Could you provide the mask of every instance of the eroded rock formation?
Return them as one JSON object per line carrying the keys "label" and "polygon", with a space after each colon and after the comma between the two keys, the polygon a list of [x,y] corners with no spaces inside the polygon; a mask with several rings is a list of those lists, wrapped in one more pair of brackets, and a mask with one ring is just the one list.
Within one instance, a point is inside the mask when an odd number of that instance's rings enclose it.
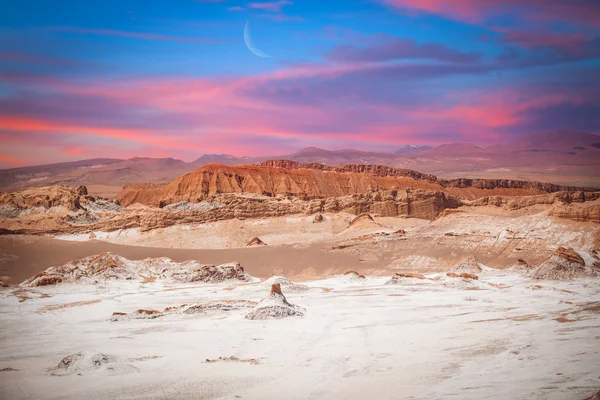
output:
{"label": "eroded rock formation", "polygon": [[215,283],[232,280],[245,282],[253,280],[238,263],[223,264],[218,266],[201,264],[195,261],[186,261],[182,263],[175,262],[166,257],[160,258],[150,258],[138,261],[129,260],[112,253],[108,252],[97,255],[73,261],[61,266],[51,267],[25,281],[20,285],[34,287],[76,282],[89,283],[112,280],[139,280],[146,281],[159,280],[169,282],[200,282]]}
{"label": "eroded rock formation", "polygon": [[473,274],[481,272],[482,270],[477,259],[473,256],[469,256],[461,261],[454,267],[452,272],[459,273],[473,273]]}
{"label": "eroded rock formation", "polygon": [[281,290],[281,285],[277,283],[271,285],[271,293],[266,298],[259,302],[253,310],[246,315],[246,319],[255,320],[280,319],[294,316],[299,317],[304,316],[305,310],[288,302]]}
{"label": "eroded rock formation", "polygon": [[404,283],[413,282],[416,280],[423,280],[427,279],[424,275],[416,273],[396,273],[391,279],[385,282],[385,285],[399,284]]}
{"label": "eroded rock formation", "polygon": [[259,238],[257,237],[255,237],[249,241],[246,246],[247,247],[262,246],[266,246],[267,244]]}
{"label": "eroded rock formation", "polygon": [[572,249],[566,249],[562,247],[558,247],[548,260],[545,261],[527,275],[534,279],[565,280],[569,280],[577,278],[594,277],[600,276],[600,269],[593,265],[588,267],[583,258],[577,252]]}
{"label": "eroded rock formation", "polygon": [[582,190],[551,193],[546,192],[565,188],[556,186],[515,181],[500,181],[458,180],[452,184],[429,175],[381,166],[356,165],[336,168],[323,166],[273,162],[264,166],[247,166],[227,167],[219,165],[209,165],[165,185],[147,184],[126,186],[118,197],[125,208],[119,202],[88,196],[86,187],[74,188],[62,186],[31,189],[21,192],[0,194],[0,233],[30,234],[85,233],[133,228],[140,228],[145,231],[177,224],[204,223],[236,218],[256,218],[275,217],[294,214],[316,215],[345,212],[357,215],[366,213],[383,217],[404,216],[432,220],[463,208],[486,206],[500,207],[510,211],[539,206],[547,208],[550,215],[574,220],[600,222],[600,192],[589,192]]}

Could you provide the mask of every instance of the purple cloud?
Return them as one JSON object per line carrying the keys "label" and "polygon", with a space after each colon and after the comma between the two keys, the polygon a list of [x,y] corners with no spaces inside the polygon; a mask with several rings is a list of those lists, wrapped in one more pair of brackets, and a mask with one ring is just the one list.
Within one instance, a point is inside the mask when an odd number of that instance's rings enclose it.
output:
{"label": "purple cloud", "polygon": [[428,59],[447,62],[458,63],[473,63],[481,60],[481,54],[476,52],[464,52],[451,49],[443,45],[430,43],[418,44],[413,40],[394,37],[384,42],[372,46],[360,47],[353,45],[340,45],[335,47],[325,55],[327,59],[337,62],[369,62],[388,61],[404,59]]}

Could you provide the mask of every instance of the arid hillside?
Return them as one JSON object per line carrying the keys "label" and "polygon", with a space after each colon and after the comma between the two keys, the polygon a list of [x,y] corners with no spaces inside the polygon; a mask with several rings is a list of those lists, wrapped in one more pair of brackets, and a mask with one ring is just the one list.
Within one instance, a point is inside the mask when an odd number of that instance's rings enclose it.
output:
{"label": "arid hillside", "polygon": [[182,202],[198,202],[223,193],[256,194],[270,197],[283,196],[291,196],[303,199],[329,198],[394,190],[422,190],[444,194],[467,200],[472,200],[487,196],[525,196],[564,191],[593,191],[593,188],[574,188],[543,183],[507,180],[461,179],[448,180],[406,169],[401,169],[377,165],[347,165],[339,167],[333,167],[315,163],[303,164],[286,160],[265,161],[261,166],[247,165],[240,166],[208,165],[186,174],[165,185],[155,185],[147,184],[126,186],[118,196],[120,203],[125,206],[135,203],[154,206],[161,206]]}

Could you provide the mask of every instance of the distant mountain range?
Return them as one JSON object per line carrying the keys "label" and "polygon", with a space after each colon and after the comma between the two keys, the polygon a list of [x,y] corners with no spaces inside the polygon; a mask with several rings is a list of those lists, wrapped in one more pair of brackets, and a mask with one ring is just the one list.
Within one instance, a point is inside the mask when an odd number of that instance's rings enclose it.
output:
{"label": "distant mountain range", "polygon": [[432,148],[432,146],[427,146],[413,145],[409,144],[402,148],[397,150],[395,153],[396,154],[402,155],[407,154],[412,154],[421,152]]}
{"label": "distant mountain range", "polygon": [[339,150],[327,150],[314,147],[305,148],[293,154],[258,157],[237,157],[226,154],[206,154],[189,163],[171,158],[143,158],[121,159],[101,158],[54,164],[0,170],[0,191],[13,191],[31,187],[59,184],[86,185],[93,194],[114,195],[127,183],[165,183],[207,164],[217,164],[230,165],[259,163],[271,159],[284,159],[307,163],[319,163],[331,165],[356,164],[377,164],[410,169],[443,177],[459,177],[531,180],[581,186],[600,186],[600,136],[582,133],[560,131],[532,135],[513,143],[487,147],[466,143],[444,144],[436,147],[408,145],[393,153],[369,152],[351,149]]}

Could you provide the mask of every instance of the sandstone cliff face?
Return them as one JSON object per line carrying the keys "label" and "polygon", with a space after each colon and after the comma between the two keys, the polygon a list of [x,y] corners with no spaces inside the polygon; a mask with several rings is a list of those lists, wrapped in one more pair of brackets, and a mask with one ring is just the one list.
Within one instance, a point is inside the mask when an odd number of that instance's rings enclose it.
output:
{"label": "sandstone cliff face", "polygon": [[595,188],[585,188],[564,186],[546,183],[516,180],[500,179],[469,179],[465,178],[453,179],[441,179],[434,175],[420,173],[414,170],[397,168],[380,165],[348,165],[337,167],[333,167],[315,163],[304,164],[293,161],[285,160],[272,160],[261,163],[261,166],[273,168],[281,168],[290,170],[295,169],[303,169],[327,171],[363,173],[379,176],[406,177],[416,180],[432,183],[436,183],[445,188],[462,188],[485,189],[489,190],[498,189],[521,189],[549,193],[564,191],[595,191],[599,189]]}
{"label": "sandstone cliff face", "polygon": [[0,228],[4,233],[29,234],[86,233],[96,231],[111,231],[130,228],[140,228],[145,231],[179,224],[204,223],[236,218],[240,219],[274,217],[296,214],[312,215],[319,213],[329,213],[346,212],[358,215],[364,213],[369,213],[381,216],[402,216],[426,219],[435,219],[448,209],[459,207],[462,203],[457,199],[443,193],[420,190],[407,190],[403,191],[391,190],[391,191],[349,195],[338,197],[309,199],[257,196],[244,196],[236,194],[221,194],[210,198],[211,207],[200,207],[183,210],[132,205],[117,212],[108,213],[82,209],[65,215],[52,213],[46,214],[34,214],[18,218],[0,218]]}
{"label": "sandstone cliff face", "polygon": [[[239,166],[207,165],[183,176],[166,185],[132,185],[125,187],[118,197],[119,201],[125,206],[135,203],[161,207],[180,202],[197,202],[225,193],[252,194],[272,197],[283,196],[291,196],[306,200],[321,198],[333,198],[350,195],[381,192],[381,196],[389,195],[389,191],[415,189],[438,192],[439,204],[444,202],[443,195],[469,200],[492,195],[514,196],[535,195],[573,189],[545,183],[505,180],[479,180],[461,179],[450,180],[438,179],[435,175],[422,174],[415,171],[376,165],[348,165],[340,167],[332,167],[314,163],[310,164],[302,164],[285,160],[266,161],[260,166],[249,165]],[[381,209],[376,213],[394,215],[395,211],[391,209]],[[414,205],[417,209],[419,199],[414,199]],[[585,193],[585,189],[578,188],[578,193]]]}
{"label": "sandstone cliff face", "polygon": [[[534,206],[543,206],[550,210],[550,215],[575,220],[600,222],[600,192],[573,191],[539,194],[545,190],[555,190],[556,186],[524,185],[511,183],[457,180],[455,187],[430,175],[420,174],[413,171],[372,165],[351,165],[343,167],[328,167],[318,164],[301,164],[285,161],[273,162],[260,166],[227,167],[218,165],[206,166],[165,185],[146,184],[126,186],[119,197],[125,209],[117,202],[88,196],[85,187],[75,188],[64,186],[30,189],[25,191],[0,195],[0,233],[83,233],[134,228],[149,230],[178,224],[203,223],[236,218],[259,218],[289,215],[347,212],[357,215],[367,213],[384,217],[402,216],[432,220],[465,206],[498,206],[512,211]],[[493,189],[475,187],[484,185]]]}
{"label": "sandstone cliff face", "polygon": [[126,187],[118,197],[122,205],[128,205],[135,202],[148,205],[159,206],[185,201],[190,202],[197,202],[224,193],[254,194],[272,197],[281,196],[292,196],[302,199],[328,198],[382,191],[393,189],[414,188],[432,190],[441,190],[441,186],[427,182],[401,176],[380,176],[367,173],[353,172],[344,173],[335,171],[316,169],[291,169],[251,166],[237,166],[207,165],[194,172],[187,174],[164,186],[160,186]]}

